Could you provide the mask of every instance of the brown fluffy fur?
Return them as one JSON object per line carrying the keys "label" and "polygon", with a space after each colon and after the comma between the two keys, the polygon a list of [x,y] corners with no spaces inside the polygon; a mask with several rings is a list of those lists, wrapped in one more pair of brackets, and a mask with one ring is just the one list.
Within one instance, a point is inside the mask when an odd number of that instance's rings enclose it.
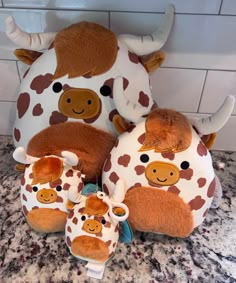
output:
{"label": "brown fluffy fur", "polygon": [[33,137],[28,144],[27,153],[36,157],[40,157],[51,154],[60,155],[61,151],[66,150],[74,152],[80,159],[78,168],[82,173],[86,175],[85,180],[87,182],[95,182],[100,175],[105,160],[114,144],[116,139],[112,135],[105,132],[106,131],[99,130],[89,125],[77,122],[68,122],[51,126],[45,129]]}
{"label": "brown fluffy fur", "polygon": [[87,198],[85,208],[83,212],[89,215],[103,215],[107,212],[109,208],[107,204],[105,203],[95,195],[91,195],[91,196]]}
{"label": "brown fluffy fur", "polygon": [[115,61],[117,56],[117,40],[115,34],[108,29],[95,23],[84,22],[80,22],[62,30],[56,35],[54,43],[57,59],[57,68],[54,75],[54,79],[67,75],[70,78],[86,75],[92,76],[101,74],[106,72],[111,68]]}
{"label": "brown fluffy fur", "polygon": [[185,116],[180,113],[173,110],[165,109],[155,109],[147,116],[145,127],[146,127],[145,140],[142,147],[141,147],[140,151],[144,151],[153,149],[157,152],[164,152],[171,151],[178,152],[182,151],[186,149],[190,146],[192,137],[191,126],[188,120]]}
{"label": "brown fluffy fur", "polygon": [[129,222],[134,229],[145,232],[156,232],[165,234],[170,236],[177,237],[187,237],[192,232],[193,228],[193,222],[191,210],[188,204],[184,203],[182,199],[173,193],[161,190],[148,187],[138,187],[129,191],[126,195],[124,203],[129,207]]}
{"label": "brown fluffy fur", "polygon": [[84,258],[87,258],[102,262],[105,262],[109,257],[109,250],[105,243],[101,240],[97,238],[88,236],[77,236],[73,241],[71,245],[72,254],[76,256],[80,256]]}

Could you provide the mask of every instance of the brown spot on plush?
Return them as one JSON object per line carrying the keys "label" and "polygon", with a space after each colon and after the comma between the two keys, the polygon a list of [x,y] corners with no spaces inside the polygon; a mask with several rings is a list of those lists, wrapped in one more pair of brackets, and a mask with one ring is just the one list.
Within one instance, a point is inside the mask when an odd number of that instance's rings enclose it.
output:
{"label": "brown spot on plush", "polygon": [[139,58],[136,54],[129,51],[128,50],[128,54],[129,60],[133,63],[138,64],[140,62],[139,59]]}
{"label": "brown spot on plush", "polygon": [[61,179],[57,179],[57,180],[50,182],[50,187],[52,188],[56,188],[56,187],[61,185],[62,184],[62,180]]}
{"label": "brown spot on plush", "polygon": [[24,74],[23,77],[24,79],[26,77],[30,69],[29,67]]}
{"label": "brown spot on plush", "polygon": [[189,202],[189,206],[191,207],[191,210],[198,210],[205,204],[205,200],[200,197],[202,196],[197,196]]}
{"label": "brown spot on plush", "polygon": [[27,201],[27,198],[24,193],[22,197],[24,201]]}
{"label": "brown spot on plush", "polygon": [[38,206],[34,206],[33,208],[32,206],[32,210],[35,210],[39,208]]}
{"label": "brown spot on plush", "polygon": [[115,185],[116,183],[119,179],[118,174],[117,176],[116,172],[112,172],[109,177],[110,181],[114,183]]}
{"label": "brown spot on plush", "polygon": [[33,109],[32,114],[34,116],[39,116],[43,113],[43,109],[40,103],[38,104],[36,104]]}
{"label": "brown spot on plush", "polygon": [[25,208],[27,207],[23,205],[23,207],[22,207],[24,215],[27,216],[28,212],[27,208]]}
{"label": "brown spot on plush", "polygon": [[203,212],[203,217],[206,217],[207,214],[209,210],[210,209],[206,209],[204,213]]}
{"label": "brown spot on plush", "polygon": [[84,186],[84,185],[81,181],[78,186],[78,192],[79,194],[82,190]]}
{"label": "brown spot on plush", "polygon": [[139,94],[139,99],[138,101],[142,106],[147,107],[149,106],[149,98],[147,94],[145,94],[142,90]]}
{"label": "brown spot on plush", "polygon": [[127,190],[131,190],[138,187],[141,187],[141,183],[136,183]]}
{"label": "brown spot on plush", "polygon": [[208,188],[207,195],[210,199],[214,194],[216,185],[216,179],[214,178],[210,184]]}
{"label": "brown spot on plush", "polygon": [[175,186],[171,186],[168,188],[168,192],[174,193],[174,194],[178,195],[180,192],[180,190]]}
{"label": "brown spot on plush", "polygon": [[23,174],[21,177],[21,185],[24,186],[25,184],[25,178]]}
{"label": "brown spot on plush", "polygon": [[30,192],[31,194],[32,190],[32,186],[28,184],[27,186],[26,184],[26,191]]}
{"label": "brown spot on plush", "polygon": [[59,203],[63,203],[63,198],[59,196],[57,196],[56,202]]}
{"label": "brown spot on plush", "polygon": [[114,230],[116,232],[120,231],[119,230],[119,224],[117,224]]}
{"label": "brown spot on plush", "polygon": [[206,178],[199,178],[197,181],[199,188],[201,188],[205,186],[206,182]]}
{"label": "brown spot on plush", "polygon": [[111,155],[110,152],[105,163],[104,167],[103,171],[104,169],[104,172],[108,172],[111,168],[112,164],[111,163]]}
{"label": "brown spot on plush", "polygon": [[192,213],[188,204],[185,203],[180,197],[173,193],[164,191],[159,189],[147,187],[140,187],[128,191],[126,195],[124,203],[129,207],[129,216],[128,220],[131,226],[135,229],[139,231],[148,232],[153,232],[162,233],[174,237],[187,237],[192,232],[193,228],[193,222]]}
{"label": "brown spot on plush", "polygon": [[113,257],[115,254],[116,253],[112,252],[109,254],[109,258]]}
{"label": "brown spot on plush", "polygon": [[197,147],[197,151],[200,156],[206,156],[207,154],[207,149],[205,145],[200,141]]}
{"label": "brown spot on plush", "polygon": [[18,117],[19,119],[22,118],[28,109],[30,102],[30,96],[29,94],[25,92],[20,94],[18,99],[17,102]]}
{"label": "brown spot on plush", "polygon": [[74,170],[70,169],[66,172],[65,176],[66,174],[66,177],[73,177],[73,171]]}
{"label": "brown spot on plush", "polygon": [[66,239],[67,245],[71,247],[71,241],[68,235]]}
{"label": "brown spot on plush", "polygon": [[83,207],[81,208],[77,211],[81,214],[83,214],[85,210],[85,208]]}
{"label": "brown spot on plush", "polygon": [[37,94],[42,94],[44,90],[48,88],[51,85],[52,81],[53,75],[49,73],[48,73],[44,75],[40,75],[34,78],[31,83],[30,86],[31,89],[36,91]]}
{"label": "brown spot on plush", "polygon": [[78,218],[76,217],[75,216],[72,220],[72,221],[76,226],[78,222]]}
{"label": "brown spot on plush", "polygon": [[180,178],[188,180],[192,180],[191,179],[193,175],[193,170],[190,168],[189,168],[185,170],[181,170],[180,173]]}
{"label": "brown spot on plush", "polygon": [[74,215],[74,210],[72,210],[69,212],[68,219],[71,219]]}
{"label": "brown spot on plush", "polygon": [[131,133],[136,127],[136,125],[132,124],[130,124],[129,128],[127,130],[128,133]]}
{"label": "brown spot on plush", "polygon": [[29,212],[26,218],[29,225],[36,231],[44,233],[50,233],[64,231],[65,229],[66,220],[67,216],[67,213],[62,211],[48,208],[39,208]]}
{"label": "brown spot on plush", "polygon": [[188,148],[191,144],[192,137],[192,133],[191,126],[187,118],[182,114],[173,110],[163,109],[154,109],[148,116],[145,123],[146,131],[145,140],[143,145],[139,151],[144,151],[153,149],[157,152],[168,152],[172,151],[175,152],[179,152],[184,150]]}
{"label": "brown spot on plush", "polygon": [[128,79],[127,79],[123,77],[123,89],[126,90],[127,86],[128,88],[129,83]]}
{"label": "brown spot on plush", "polygon": [[19,142],[21,137],[21,134],[19,129],[14,128],[14,136],[16,141]]}
{"label": "brown spot on plush", "polygon": [[48,50],[55,48],[54,47],[54,42],[52,42],[48,48]]}
{"label": "brown spot on plush", "polygon": [[104,226],[104,227],[109,228],[111,227],[111,223],[108,221],[107,220]]}
{"label": "brown spot on plush", "polygon": [[136,165],[138,166],[135,166],[134,170],[135,170],[137,175],[140,175],[144,173],[145,171],[145,166],[140,165]]}
{"label": "brown spot on plush", "polygon": [[50,125],[53,125],[66,122],[68,119],[69,118],[65,116],[61,113],[57,111],[53,111],[50,117],[49,121]]}
{"label": "brown spot on plush", "polygon": [[116,243],[115,241],[112,245],[113,249],[114,247],[115,249]]}
{"label": "brown spot on plush", "polygon": [[141,144],[143,144],[145,140],[145,133],[144,133],[138,137],[138,142]]}
{"label": "brown spot on plush", "polygon": [[33,173],[30,173],[29,176],[30,179],[33,179]]}
{"label": "brown spot on plush", "polygon": [[68,191],[70,187],[70,184],[66,183],[63,185],[63,190]]}
{"label": "brown spot on plush", "polygon": [[86,201],[86,205],[83,213],[85,213],[89,215],[96,215],[100,216],[105,214],[108,210],[109,209],[107,204],[105,203],[95,195],[92,195],[88,197]]}
{"label": "brown spot on plush", "polygon": [[106,241],[105,243],[107,246],[108,248],[111,244],[111,240]]}
{"label": "brown spot on plush", "polygon": [[109,191],[107,185],[105,184],[103,184],[103,191],[108,195],[109,195]]}
{"label": "brown spot on plush", "polygon": [[87,258],[98,261],[99,262],[105,262],[109,257],[109,250],[106,244],[100,239],[94,237],[88,236],[78,236],[72,241],[71,246],[72,254],[76,256],[81,256],[79,257]]}
{"label": "brown spot on plush", "polygon": [[57,68],[54,75],[54,79],[67,75],[71,78],[87,75],[93,76],[102,74],[108,71],[113,65],[117,56],[117,39],[115,34],[108,29],[95,23],[81,22],[80,23],[74,24],[60,31],[55,37],[54,44],[57,60]]}
{"label": "brown spot on plush", "polygon": [[67,230],[70,234],[72,231],[72,230],[70,226],[67,226]]}
{"label": "brown spot on plush", "polygon": [[125,154],[124,155],[119,157],[118,160],[118,164],[124,166],[124,167],[128,167],[131,157],[129,155]]}
{"label": "brown spot on plush", "polygon": [[170,160],[173,161],[175,157],[175,153],[173,152],[165,152],[160,154],[163,156],[161,157],[166,158]]}

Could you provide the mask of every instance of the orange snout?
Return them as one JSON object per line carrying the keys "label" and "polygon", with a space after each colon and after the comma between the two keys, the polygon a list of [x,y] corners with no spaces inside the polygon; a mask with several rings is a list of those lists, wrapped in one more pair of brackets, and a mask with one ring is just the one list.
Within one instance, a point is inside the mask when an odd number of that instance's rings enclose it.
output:
{"label": "orange snout", "polygon": [[38,191],[36,195],[37,200],[41,203],[47,204],[54,203],[56,201],[57,197],[57,192],[52,189],[42,189]]}
{"label": "orange snout", "polygon": [[146,177],[151,185],[155,186],[156,185],[168,186],[177,183],[180,177],[179,170],[174,164],[162,162],[159,162],[155,161],[157,162],[152,162],[146,167],[145,172]]}
{"label": "orange snout", "polygon": [[82,228],[82,229],[88,233],[92,234],[96,234],[101,232],[102,230],[102,225],[99,221],[91,219],[87,219],[84,223],[84,224]]}

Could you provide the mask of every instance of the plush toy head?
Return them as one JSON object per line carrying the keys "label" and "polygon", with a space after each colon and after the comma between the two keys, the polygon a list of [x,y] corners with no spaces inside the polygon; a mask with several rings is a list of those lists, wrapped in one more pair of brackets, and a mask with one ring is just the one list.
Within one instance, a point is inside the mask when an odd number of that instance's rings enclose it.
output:
{"label": "plush toy head", "polygon": [[[22,146],[27,149],[28,154],[39,157],[50,154],[57,154],[64,150],[71,150],[79,156],[83,165],[83,171],[86,175],[86,181],[94,180],[101,171],[102,165],[115,140],[116,132],[113,122],[113,117],[120,112],[119,106],[115,105],[113,98],[113,86],[117,77],[121,77],[122,81],[122,98],[124,92],[127,99],[134,103],[142,110],[140,115],[147,114],[155,104],[151,96],[148,72],[159,66],[163,59],[163,54],[155,52],[160,49],[167,39],[170,31],[173,19],[173,9],[169,9],[165,17],[165,26],[152,35],[153,41],[148,38],[141,43],[140,37],[134,37],[127,35],[118,37],[110,30],[95,23],[83,22],[69,26],[55,34],[28,34],[19,29],[12,18],[7,18],[7,34],[12,41],[27,49],[18,49],[15,53],[18,58],[31,66],[23,78],[17,103],[17,115],[14,128],[14,141],[16,146]],[[100,157],[92,164],[90,159],[94,152]],[[134,47],[140,46],[138,50],[132,51]],[[46,48],[44,53],[37,52]],[[69,126],[70,132],[64,133]],[[154,55],[140,57],[152,53]]]}
{"label": "plush toy head", "polygon": [[46,156],[41,158],[37,158],[27,155],[26,154],[23,148],[19,147],[15,150],[13,157],[19,162],[27,164],[24,174],[21,179],[21,199],[23,212],[29,225],[35,230],[44,233],[64,231],[68,210],[67,208],[69,204],[68,193],[69,188],[72,188],[78,192],[82,191],[83,184],[81,172],[72,167],[78,164],[78,159],[76,155],[70,152],[62,152],[63,157],[52,156]]}
{"label": "plush toy head", "polygon": [[228,119],[233,110],[234,98],[229,96],[222,107],[212,117],[202,120],[193,122],[196,131],[192,126],[188,119],[180,113],[172,110],[160,109],[153,110],[144,121],[134,126],[132,130],[120,136],[104,166],[102,179],[104,191],[111,195],[118,181],[123,181],[127,191],[125,202],[130,211],[129,221],[132,227],[140,231],[151,231],[179,237],[186,237],[203,221],[211,205],[213,199],[216,181],[210,153],[198,134],[204,131],[205,135],[220,129]]}

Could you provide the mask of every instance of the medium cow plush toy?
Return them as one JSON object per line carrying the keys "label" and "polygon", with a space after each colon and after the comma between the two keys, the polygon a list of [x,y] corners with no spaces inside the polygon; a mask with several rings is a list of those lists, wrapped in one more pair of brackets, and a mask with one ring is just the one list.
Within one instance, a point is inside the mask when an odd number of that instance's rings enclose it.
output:
{"label": "medium cow plush toy", "polygon": [[124,200],[125,192],[123,185],[118,181],[112,196],[108,197],[104,192],[93,193],[87,196],[79,194],[75,187],[71,187],[69,190],[69,198],[75,205],[68,215],[65,232],[66,243],[70,251],[75,257],[88,261],[87,267],[89,276],[100,279],[102,278],[106,262],[114,255],[119,237],[119,222],[127,219],[129,211],[126,205],[122,201]]}
{"label": "medium cow plush toy", "polygon": [[[21,83],[19,96],[17,102],[17,115],[14,128],[14,141],[16,146],[23,146],[29,155],[39,157],[50,155],[60,155],[62,151],[67,150],[74,152],[80,159],[80,171],[86,175],[85,181],[94,181],[100,176],[103,164],[109,152],[114,145],[117,132],[121,132],[127,126],[124,119],[129,120],[130,113],[136,113],[140,116],[147,114],[155,105],[151,95],[148,73],[158,67],[163,60],[164,56],[159,50],[165,43],[170,32],[173,20],[174,9],[171,5],[165,14],[163,23],[157,31],[147,36],[121,35],[117,37],[112,31],[98,24],[87,22],[81,22],[70,26],[56,33],[29,34],[21,30],[15,23],[12,17],[6,18],[6,33],[13,42],[23,48],[15,50],[15,55],[22,61],[30,66]],[[122,89],[119,99],[113,100],[113,85],[118,77],[122,77]],[[122,105],[123,94],[135,104],[135,109],[123,110]]]}
{"label": "medium cow plush toy", "polygon": [[151,112],[144,121],[134,124],[133,128],[119,137],[105,164],[102,177],[103,189],[106,193],[112,195],[116,187],[117,182],[122,182],[127,192],[124,202],[128,207],[130,212],[128,220],[133,229],[146,232],[154,232],[166,234],[175,237],[186,237],[192,232],[194,228],[201,224],[206,216],[214,198],[215,188],[217,192],[216,199],[220,192],[216,186],[219,182],[216,178],[210,153],[203,142],[208,134],[216,132],[224,125],[232,113],[234,105],[234,97],[229,95],[219,110],[209,118],[189,121],[184,115],[173,110],[163,109],[156,109]]}
{"label": "medium cow plush toy", "polygon": [[74,166],[78,165],[78,157],[73,152],[63,151],[61,158],[52,155],[39,158],[27,155],[22,147],[18,147],[14,152],[13,156],[15,160],[21,163],[26,164],[26,168],[24,174],[21,179],[21,199],[23,212],[29,225],[36,231],[46,233],[64,231],[68,212],[68,208],[72,205],[68,198],[68,190],[72,188],[79,193],[83,188],[83,184],[81,172],[75,169]]}

